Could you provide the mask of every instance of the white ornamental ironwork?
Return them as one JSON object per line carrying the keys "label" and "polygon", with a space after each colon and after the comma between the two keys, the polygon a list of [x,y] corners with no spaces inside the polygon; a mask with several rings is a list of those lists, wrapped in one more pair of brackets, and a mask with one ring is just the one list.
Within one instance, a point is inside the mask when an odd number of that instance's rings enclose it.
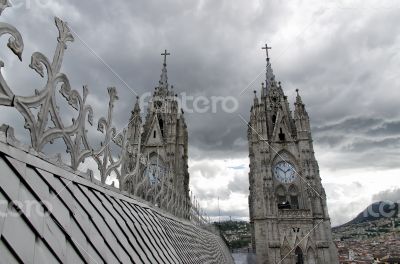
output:
{"label": "white ornamental ironwork", "polygon": [[[55,51],[51,59],[40,52],[36,52],[31,55],[31,62],[29,66],[42,78],[46,78],[46,84],[40,89],[35,89],[32,96],[23,96],[15,95],[7,83],[2,73],[5,67],[4,62],[0,60],[0,106],[14,107],[23,117],[25,121],[24,127],[29,131],[31,143],[29,147],[38,153],[42,153],[44,148],[48,144],[53,144],[54,140],[62,139],[66,146],[67,152],[70,158],[70,167],[73,171],[77,171],[80,164],[88,158],[93,159],[96,163],[99,171],[98,176],[101,184],[105,184],[112,174],[116,176],[121,190],[126,191],[135,196],[151,202],[156,206],[182,218],[189,219],[196,224],[205,225],[208,221],[198,202],[187,195],[179,192],[172,186],[171,181],[173,172],[169,170],[165,177],[161,178],[158,184],[151,184],[150,179],[143,174],[148,162],[138,149],[136,155],[138,159],[137,166],[131,171],[121,169],[128,155],[133,152],[129,148],[125,129],[119,134],[113,124],[113,111],[115,102],[118,98],[116,88],[112,87],[108,88],[109,101],[107,117],[101,117],[97,123],[97,130],[105,136],[98,147],[92,147],[89,143],[87,136],[86,123],[93,127],[93,108],[85,102],[89,92],[88,86],[83,86],[82,95],[71,87],[68,77],[60,71],[63,62],[64,54],[67,48],[67,43],[75,41],[71,31],[65,22],[56,17],[55,22],[59,34]],[[22,61],[24,47],[23,39],[18,29],[7,23],[0,22],[0,36],[9,35],[7,47]],[[72,119],[72,124],[66,126],[61,117],[56,101],[56,90],[60,93],[71,108],[78,112],[77,117]],[[10,142],[17,142],[12,133],[13,129],[3,124],[0,130],[7,129]],[[6,8],[11,6],[8,0],[0,0],[0,15]],[[111,143],[115,144],[120,150],[116,158],[111,151]],[[61,161],[61,154],[58,154],[57,166]],[[89,169],[87,174],[94,174]]]}

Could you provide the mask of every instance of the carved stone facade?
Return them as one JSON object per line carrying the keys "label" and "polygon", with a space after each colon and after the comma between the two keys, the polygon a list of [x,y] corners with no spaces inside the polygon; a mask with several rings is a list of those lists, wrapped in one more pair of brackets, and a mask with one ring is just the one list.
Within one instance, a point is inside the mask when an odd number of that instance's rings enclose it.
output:
{"label": "carved stone facade", "polygon": [[164,52],[164,61],[159,83],[154,92],[148,104],[146,117],[143,124],[140,114],[141,111],[138,100],[136,103],[132,112],[127,132],[128,146],[128,153],[126,162],[124,162],[125,170],[130,171],[136,171],[125,186],[127,191],[133,193],[138,193],[130,189],[130,186],[137,186],[137,184],[129,184],[129,181],[132,183],[145,183],[155,186],[155,190],[154,194],[147,195],[145,198],[153,203],[162,187],[158,185],[167,184],[174,192],[189,197],[188,148],[188,133],[183,111],[179,107],[177,97],[173,90],[173,86],[170,87],[168,83],[166,57],[170,53]]}
{"label": "carved stone facade", "polygon": [[249,204],[253,246],[256,251],[257,263],[338,263],[337,250],[332,240],[330,220],[327,209],[326,196],[321,181],[318,164],[314,155],[309,116],[299,94],[296,98],[294,113],[290,110],[287,98],[284,93],[280,82],[276,82],[268,56],[267,55],[266,78],[266,84],[262,86],[260,99],[255,92],[248,129],[250,168],[249,178],[250,186]]}

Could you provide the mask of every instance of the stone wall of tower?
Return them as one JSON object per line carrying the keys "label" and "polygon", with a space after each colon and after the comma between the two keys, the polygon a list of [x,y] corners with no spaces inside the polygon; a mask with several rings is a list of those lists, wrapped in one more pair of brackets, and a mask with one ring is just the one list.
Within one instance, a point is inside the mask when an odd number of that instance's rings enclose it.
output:
{"label": "stone wall of tower", "polygon": [[[179,107],[177,97],[174,93],[173,86],[169,87],[167,75],[166,62],[164,62],[159,84],[155,89],[151,98],[148,104],[146,115],[144,119],[143,126],[140,116],[140,109],[137,102],[132,113],[131,121],[127,131],[130,147],[129,149],[134,153],[129,154],[130,159],[125,162],[124,166],[130,169],[134,168],[138,162],[138,155],[149,161],[154,155],[164,165],[172,176],[169,183],[173,188],[175,192],[182,193],[189,197],[188,149],[188,133],[183,111]],[[142,179],[145,178],[146,164],[142,164],[135,177]],[[141,181],[137,180],[133,182]]]}
{"label": "stone wall of tower", "polygon": [[[291,111],[287,98],[284,94],[281,84],[275,81],[269,58],[267,64],[267,76],[266,85],[262,86],[260,99],[256,94],[252,105],[248,133],[250,167],[249,180],[250,184],[249,205],[253,246],[256,251],[258,263],[296,263],[301,255],[305,263],[338,263],[337,251],[332,239],[330,221],[326,204],[326,197],[319,173],[318,163],[315,158],[308,114],[299,94],[297,95],[294,112]],[[277,178],[273,171],[280,162],[289,163],[296,175],[291,181],[283,182]],[[285,177],[289,170],[284,173]]]}

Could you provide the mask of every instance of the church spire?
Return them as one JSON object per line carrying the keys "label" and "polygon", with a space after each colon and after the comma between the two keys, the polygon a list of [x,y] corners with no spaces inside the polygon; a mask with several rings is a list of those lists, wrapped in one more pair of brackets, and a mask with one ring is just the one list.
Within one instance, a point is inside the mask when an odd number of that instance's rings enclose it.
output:
{"label": "church spire", "polygon": [[136,101],[133,112],[136,113],[140,113],[140,111],[139,98],[137,95],[136,100]]}
{"label": "church spire", "polygon": [[167,70],[166,65],[167,67],[166,58],[167,56],[171,54],[165,50],[163,54],[162,52],[161,55],[165,57],[164,58],[163,66],[161,74],[159,83],[159,87],[158,91],[161,92],[166,92],[168,89],[168,83]]}
{"label": "church spire", "polygon": [[305,108],[305,106],[302,101],[302,99],[299,93],[299,89],[296,89],[297,97],[296,95],[295,110],[295,118],[308,118],[308,114]]}
{"label": "church spire", "polygon": [[265,82],[261,83],[262,88],[261,93],[261,98],[264,98],[266,94],[264,83]]}
{"label": "church spire", "polygon": [[257,106],[258,104],[257,92],[258,91],[254,90],[254,106]]}
{"label": "church spire", "polygon": [[140,114],[141,111],[139,102],[139,98],[137,95],[136,100],[136,102],[132,111],[131,110],[131,115],[129,125],[129,129],[131,129],[131,127],[136,127],[138,123],[137,122],[141,123],[141,119]]}
{"label": "church spire", "polygon": [[274,81],[275,81],[275,77],[273,72],[272,67],[269,56],[268,50],[272,49],[272,47],[269,47],[268,44],[265,44],[265,46],[261,48],[266,50],[266,62],[267,60],[266,69],[266,84],[265,88],[268,94],[268,91],[271,87],[272,86]]}
{"label": "church spire", "polygon": [[301,97],[299,93],[299,89],[296,89],[297,97],[296,95],[295,107],[294,116],[295,124],[297,132],[297,138],[300,139],[307,139],[311,136],[310,133],[311,129],[310,128],[310,124],[309,117],[304,104]]}
{"label": "church spire", "polygon": [[299,94],[299,89],[296,89],[297,96],[296,97],[296,104],[300,105],[304,104],[302,102],[301,96]]}

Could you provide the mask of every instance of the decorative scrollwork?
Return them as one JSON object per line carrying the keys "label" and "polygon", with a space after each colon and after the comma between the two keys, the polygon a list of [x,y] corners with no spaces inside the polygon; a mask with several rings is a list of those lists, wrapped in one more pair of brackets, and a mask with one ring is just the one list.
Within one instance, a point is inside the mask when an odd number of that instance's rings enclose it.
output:
{"label": "decorative scrollwork", "polygon": [[4,35],[5,34],[10,34],[11,36],[8,41],[7,45],[19,59],[21,62],[22,60],[22,54],[24,47],[24,45],[21,34],[19,32],[15,27],[9,24],[1,22],[0,25],[0,36]]}
{"label": "decorative scrollwork", "polygon": [[[99,147],[93,148],[89,143],[87,136],[86,124],[94,125],[93,120],[94,116],[92,107],[86,103],[89,91],[87,86],[83,86],[82,95],[71,87],[68,77],[60,71],[68,42],[73,42],[74,38],[67,24],[56,16],[55,23],[58,30],[57,44],[52,59],[47,58],[42,52],[34,52],[31,56],[29,67],[41,77],[47,79],[45,85],[40,89],[35,89],[32,96],[19,96],[14,94],[3,76],[1,71],[4,66],[4,62],[0,60],[0,106],[13,107],[22,115],[25,121],[24,127],[29,131],[31,143],[29,147],[25,147],[25,151],[35,150],[39,156],[44,157],[42,152],[46,145],[60,139],[66,144],[66,151],[70,159],[69,167],[76,172],[80,165],[88,158],[93,159],[97,165],[101,183],[106,183],[109,177],[114,175],[118,181],[120,189],[151,202],[156,206],[165,210],[179,217],[189,219],[197,224],[202,225],[207,222],[197,202],[175,188],[172,183],[174,172],[170,171],[163,177],[154,183],[145,175],[144,171],[149,162],[140,150],[141,139],[139,135],[137,147],[128,144],[127,132],[124,128],[119,134],[113,124],[113,112],[115,103],[118,98],[116,88],[112,87],[108,88],[109,102],[107,116],[99,119],[97,123],[97,130],[104,135]],[[24,43],[20,32],[12,25],[0,21],[0,37],[6,34],[10,35],[7,46],[21,61],[24,48]],[[56,100],[56,90],[72,109],[77,112],[77,116],[72,119],[72,123],[67,125],[63,121]],[[13,133],[13,128],[3,124],[0,129],[7,133],[7,143],[15,145],[19,144]],[[65,168],[61,153],[57,153],[47,160]],[[0,0],[0,15],[10,4],[8,0]],[[136,161],[133,168],[123,166],[128,159]],[[117,147],[117,153],[113,152],[112,144]],[[140,118],[140,112],[138,112],[136,118]],[[137,127],[137,131],[141,131],[142,127]]]}
{"label": "decorative scrollwork", "polygon": [[[22,61],[22,55],[24,47],[24,43],[21,35],[19,31],[13,26],[7,23],[0,22],[0,37],[6,34],[11,35],[8,41],[7,45],[18,58]],[[7,84],[1,72],[1,70],[4,66],[4,62],[0,61],[0,104],[2,105],[11,106],[13,101],[14,95],[13,93]],[[0,16],[4,9],[10,6],[9,0],[2,0],[0,3]]]}
{"label": "decorative scrollwork", "polygon": [[[33,96],[15,96],[0,72],[0,105],[15,107],[25,119],[25,128],[30,131],[31,146],[34,150],[40,153],[47,144],[51,144],[57,139],[62,139],[66,146],[70,159],[70,165],[73,170],[77,170],[79,166],[87,157],[92,156],[97,163],[101,174],[101,181],[105,182],[107,176],[113,171],[118,172],[116,168],[120,163],[113,160],[108,146],[111,139],[122,147],[123,136],[116,133],[116,129],[111,126],[112,118],[112,108],[117,97],[115,88],[109,88],[110,106],[108,118],[100,118],[98,125],[99,131],[105,132],[106,136],[100,148],[96,151],[89,145],[87,137],[86,122],[93,126],[93,110],[86,102],[88,91],[87,85],[83,87],[82,97],[77,90],[72,90],[68,77],[60,71],[68,42],[73,42],[74,38],[67,24],[56,16],[55,23],[59,33],[56,49],[52,60],[48,59],[42,52],[32,53],[30,67],[42,78],[46,77],[47,81],[44,87],[40,90],[35,89]],[[8,46],[22,61],[23,42],[22,37],[16,28],[6,23],[0,23],[0,36],[4,34],[11,34]],[[58,87],[60,93],[69,105],[78,112],[77,119],[73,118],[71,125],[65,126],[61,118],[57,104],[55,93]],[[0,12],[10,5],[8,1],[1,1],[0,6]],[[61,155],[57,154],[57,163],[59,163]],[[4,67],[4,63],[0,60],[0,68]],[[99,155],[103,156],[103,160],[98,159]],[[34,110],[38,109],[38,114],[34,114]]]}
{"label": "decorative scrollwork", "polygon": [[8,7],[11,7],[11,2],[10,4],[9,0],[0,0],[0,16],[4,10]]}
{"label": "decorative scrollwork", "polygon": [[118,169],[121,165],[123,159],[119,156],[118,160],[114,160],[111,149],[110,144],[111,142],[115,142],[118,145],[122,146],[124,141],[126,141],[125,137],[126,133],[125,129],[120,133],[117,134],[116,128],[112,126],[112,119],[113,115],[114,103],[118,98],[117,93],[115,87],[109,87],[108,90],[109,98],[109,102],[108,113],[107,118],[101,117],[98,122],[98,130],[105,135],[104,141],[102,141],[99,149],[93,152],[93,157],[97,164],[100,172],[100,178],[102,183],[105,183],[108,176],[110,176],[113,171],[116,175],[117,179],[120,180],[121,174]]}
{"label": "decorative scrollwork", "polygon": [[[58,138],[62,139],[66,145],[70,158],[71,167],[76,170],[81,162],[91,153],[86,136],[85,126],[86,120],[92,125],[93,115],[92,108],[86,104],[88,90],[86,86],[83,89],[83,98],[76,90],[72,90],[67,76],[60,72],[67,41],[73,42],[73,38],[66,23],[55,17],[55,23],[59,31],[58,43],[52,62],[43,54],[39,52],[32,53],[30,67],[43,78],[47,75],[47,81],[43,90],[35,90],[35,94],[29,97],[21,96],[15,96],[13,102],[14,107],[21,113],[25,120],[25,128],[30,131],[32,148],[39,152],[41,152],[46,144],[51,144]],[[72,108],[78,111],[78,115],[77,119],[72,119],[72,124],[66,127],[63,123],[56,103],[55,92],[58,86],[62,86],[59,91]],[[32,109],[40,108],[36,118],[33,113]],[[85,149],[80,150],[82,144]]]}

